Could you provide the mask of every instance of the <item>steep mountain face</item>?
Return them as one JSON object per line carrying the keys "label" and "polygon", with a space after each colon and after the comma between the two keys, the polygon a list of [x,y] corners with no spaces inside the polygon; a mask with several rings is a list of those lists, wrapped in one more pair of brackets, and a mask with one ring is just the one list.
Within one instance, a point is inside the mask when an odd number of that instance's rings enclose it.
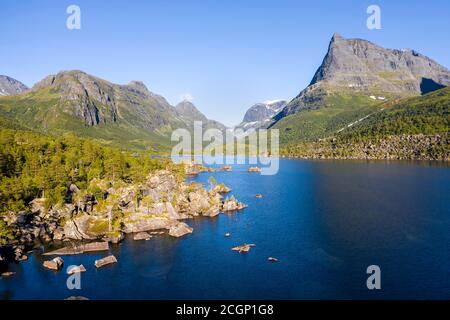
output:
{"label": "steep mountain face", "polygon": [[450,85],[450,71],[429,58],[412,50],[399,50],[385,49],[368,41],[360,39],[345,39],[338,34],[334,34],[329,45],[328,51],[321,65],[316,72],[309,86],[293,99],[283,111],[283,116],[293,114],[304,109],[312,109],[320,107],[325,98],[335,93],[341,93],[371,96],[377,98],[386,98],[386,96],[410,96],[422,94]]}
{"label": "steep mountain face", "polygon": [[164,98],[149,91],[143,83],[138,81],[133,81],[126,85],[117,85],[77,70],[60,72],[56,75],[51,75],[34,85],[30,92],[36,93],[47,91],[60,96],[60,104],[62,111],[78,119],[88,126],[95,126],[100,124],[113,123],[124,121],[145,129],[153,130],[165,125],[170,125],[176,116],[175,110]]}
{"label": "steep mountain face", "polygon": [[170,135],[173,129],[190,126],[179,115],[175,108],[168,103],[163,97],[149,91],[142,82],[133,81],[125,85],[115,84],[80,71],[62,71],[55,75],[51,75],[34,85],[33,88],[19,95],[0,97],[0,123],[2,127],[29,129],[52,134],[58,134],[70,131],[82,136],[86,136],[98,139],[124,147],[151,147],[160,150],[170,148]]}
{"label": "steep mountain face", "polygon": [[266,101],[261,103],[258,103],[249,108],[245,114],[242,122],[236,127],[244,130],[255,129],[262,127],[266,127],[273,121],[272,118],[282,110],[287,105],[287,101],[283,100],[274,100],[270,101]]}
{"label": "steep mountain face", "polygon": [[0,75],[0,96],[5,96],[18,94],[28,90],[28,89],[29,88],[19,81],[12,78],[4,75]]}
{"label": "steep mountain face", "polygon": [[184,121],[188,126],[188,127],[192,129],[194,121],[201,121],[203,125],[203,129],[215,128],[221,130],[225,130],[226,128],[224,125],[217,121],[208,119],[205,115],[200,112],[193,103],[187,100],[183,100],[182,102],[178,103],[175,107],[178,117]]}

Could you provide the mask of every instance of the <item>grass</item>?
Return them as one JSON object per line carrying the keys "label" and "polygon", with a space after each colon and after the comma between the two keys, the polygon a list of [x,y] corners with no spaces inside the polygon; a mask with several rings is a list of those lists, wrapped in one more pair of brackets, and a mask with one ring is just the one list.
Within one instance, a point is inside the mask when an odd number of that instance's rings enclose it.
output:
{"label": "grass", "polygon": [[318,139],[328,137],[347,125],[372,113],[380,109],[381,101],[371,99],[367,96],[342,94],[336,94],[326,98],[324,102],[324,106],[318,109],[301,111],[295,114],[287,116],[276,123],[272,128],[280,130],[280,143],[284,145],[297,142],[314,141]]}

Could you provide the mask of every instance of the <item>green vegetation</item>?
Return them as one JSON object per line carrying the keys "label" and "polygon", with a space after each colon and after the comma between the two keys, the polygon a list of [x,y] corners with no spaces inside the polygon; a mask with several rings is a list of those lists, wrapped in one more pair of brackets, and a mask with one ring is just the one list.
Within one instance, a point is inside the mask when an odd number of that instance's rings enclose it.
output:
{"label": "green vegetation", "polygon": [[0,129],[0,201],[0,214],[10,211],[15,212],[26,210],[30,201],[36,198],[45,198],[45,207],[48,208],[60,206],[65,203],[72,201],[69,186],[74,183],[80,190],[77,196],[82,197],[88,192],[95,195],[97,199],[102,199],[102,186],[96,185],[103,180],[109,181],[113,186],[122,183],[141,183],[149,173],[158,169],[170,169],[175,173],[178,179],[183,179],[183,169],[174,165],[167,159],[152,159],[147,153],[132,154],[113,148],[104,146],[92,140],[79,138],[72,134],[67,133],[57,137],[47,136],[25,131],[19,131],[7,129]]}
{"label": "green vegetation", "polygon": [[371,99],[367,96],[362,96],[343,94],[335,94],[325,98],[323,107],[311,110],[304,110],[292,115],[285,117],[275,124],[273,128],[280,130],[280,143],[284,145],[301,142],[312,141],[332,135],[337,131],[345,127],[349,124],[374,112],[380,110],[380,106],[382,102]]}
{"label": "green vegetation", "polygon": [[450,127],[450,88],[445,88],[426,95],[405,99],[383,104],[382,109],[374,112],[367,118],[325,139],[313,141],[287,144],[281,149],[281,153],[285,155],[305,157],[350,158],[359,158],[371,155],[375,158],[381,157],[431,159],[448,159],[450,154],[450,147],[448,143]]}
{"label": "green vegetation", "polygon": [[450,128],[450,88],[445,88],[426,95],[402,100],[391,106],[386,106],[386,109],[373,115],[364,121],[343,132],[338,138],[343,141],[358,141],[391,135],[410,134],[422,134],[426,135],[441,134],[449,132]]}
{"label": "green vegetation", "polygon": [[[141,119],[133,119],[129,115],[130,121],[125,120],[115,123],[114,122],[102,123],[96,126],[88,126],[78,118],[72,115],[67,111],[72,109],[67,102],[65,104],[61,103],[61,95],[52,91],[48,88],[44,88],[37,91],[33,91],[22,95],[1,97],[0,100],[0,127],[5,128],[23,130],[32,130],[44,134],[60,135],[70,131],[80,137],[92,138],[104,144],[124,149],[139,150],[147,149],[153,153],[168,152],[170,146],[170,142],[167,136],[137,127],[130,123],[131,120],[139,122]],[[124,111],[127,116],[129,112]]]}

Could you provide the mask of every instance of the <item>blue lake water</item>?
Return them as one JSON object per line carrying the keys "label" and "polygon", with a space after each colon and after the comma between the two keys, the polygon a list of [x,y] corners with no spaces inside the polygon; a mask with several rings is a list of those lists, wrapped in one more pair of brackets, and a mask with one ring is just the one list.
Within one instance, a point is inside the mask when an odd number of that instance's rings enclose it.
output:
{"label": "blue lake water", "polygon": [[[279,174],[268,176],[246,172],[247,165],[233,166],[233,172],[204,173],[192,179],[207,184],[210,176],[232,188],[232,194],[250,206],[246,210],[232,214],[222,214],[214,218],[197,218],[186,222],[194,228],[194,233],[178,239],[167,236],[156,237],[148,241],[133,242],[130,238],[110,249],[118,259],[119,263],[96,270],[93,264],[96,259],[106,256],[106,253],[64,257],[65,265],[82,264],[88,269],[81,277],[82,290],[68,290],[66,286],[67,275],[63,271],[52,272],[42,267],[43,256],[32,254],[29,261],[11,266],[17,274],[9,278],[0,278],[0,299],[63,299],[70,296],[83,296],[93,299],[411,299],[450,299],[450,171],[448,166],[430,163],[396,162],[312,161],[289,160],[282,159]],[[366,267],[377,264],[381,269],[381,290],[368,290],[366,286]],[[253,243],[257,246],[245,255],[232,251],[231,247],[244,243]],[[279,258],[279,262],[268,262],[268,256]],[[263,194],[263,199],[254,198],[257,193]],[[223,236],[227,232],[231,233],[230,237]]]}

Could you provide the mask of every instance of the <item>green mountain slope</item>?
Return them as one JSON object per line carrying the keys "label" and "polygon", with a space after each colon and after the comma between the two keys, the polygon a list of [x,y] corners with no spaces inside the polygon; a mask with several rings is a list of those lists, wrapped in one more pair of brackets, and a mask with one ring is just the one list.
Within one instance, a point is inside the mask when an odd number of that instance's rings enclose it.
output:
{"label": "green mountain slope", "polygon": [[281,144],[288,144],[297,142],[312,141],[330,136],[347,125],[381,109],[383,102],[369,98],[369,96],[344,94],[335,94],[324,98],[322,108],[305,110],[285,117],[278,121],[272,128],[280,130],[280,139]]}
{"label": "green mountain slope", "polygon": [[404,99],[394,102],[382,104],[382,109],[373,113],[366,118],[350,126],[330,137],[316,142],[293,143],[284,147],[282,153],[289,156],[321,158],[340,158],[401,159],[423,159],[450,160],[450,141],[449,137],[450,125],[450,88],[445,88],[422,96]]}
{"label": "green mountain slope", "polygon": [[48,134],[59,135],[65,132],[72,132],[80,136],[93,138],[108,144],[125,148],[149,148],[153,151],[169,152],[171,145],[170,136],[173,130],[180,128],[192,129],[193,120],[201,120],[223,126],[219,123],[210,121],[196,109],[197,113],[187,118],[162,97],[149,91],[142,82],[133,81],[126,85],[114,84],[102,79],[92,76],[81,71],[74,70],[61,72],[47,77],[35,85],[32,89],[17,95],[0,97],[0,127],[16,129],[26,129]]}

